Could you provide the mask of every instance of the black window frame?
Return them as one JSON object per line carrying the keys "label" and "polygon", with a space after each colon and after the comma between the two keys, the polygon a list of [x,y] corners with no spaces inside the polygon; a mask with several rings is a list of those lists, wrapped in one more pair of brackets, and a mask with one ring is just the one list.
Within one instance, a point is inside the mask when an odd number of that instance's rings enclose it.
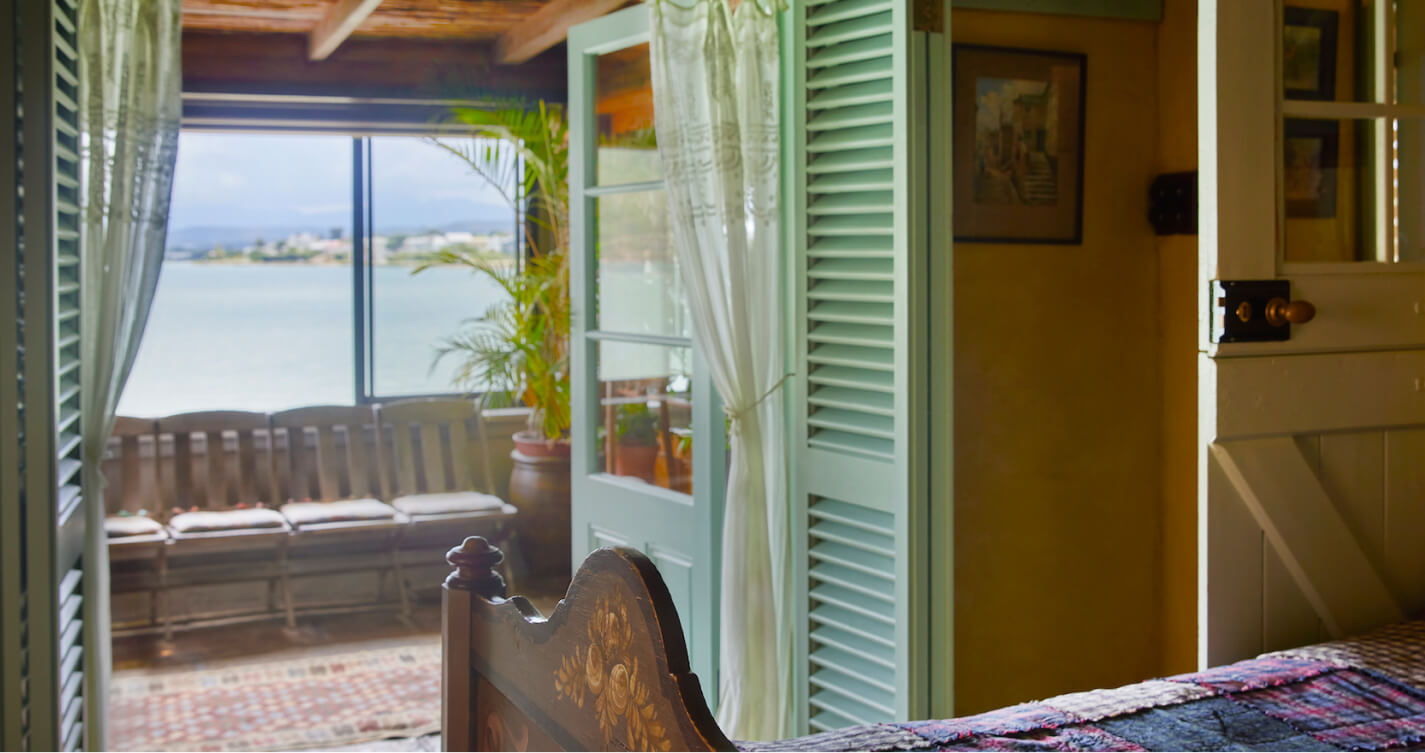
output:
{"label": "black window frame", "polygon": [[[374,378],[376,352],[374,334],[374,311],[376,307],[373,268],[374,208],[373,158],[372,139],[376,136],[430,137],[437,134],[395,134],[381,133],[353,136],[352,193],[352,226],[354,397],[356,405],[376,404],[398,400],[470,396],[479,398],[484,392],[457,392],[398,394],[376,394]],[[515,263],[522,269],[529,251],[526,234],[528,202],[523,194],[523,171],[522,166],[515,174],[517,199],[512,218]]]}

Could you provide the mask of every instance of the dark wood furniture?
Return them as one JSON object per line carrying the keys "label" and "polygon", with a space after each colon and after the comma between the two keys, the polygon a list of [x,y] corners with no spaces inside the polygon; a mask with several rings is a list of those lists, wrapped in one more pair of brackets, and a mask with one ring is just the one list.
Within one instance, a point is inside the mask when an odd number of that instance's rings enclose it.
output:
{"label": "dark wood furniture", "polygon": [[444,658],[442,703],[443,743],[445,750],[735,750],[710,713],[697,677],[691,673],[681,625],[668,591],[651,560],[633,549],[598,549],[583,562],[563,599],[546,619],[523,597],[506,598],[505,585],[498,571],[504,554],[480,537],[470,537],[446,556],[456,570],[444,582],[443,625]]}

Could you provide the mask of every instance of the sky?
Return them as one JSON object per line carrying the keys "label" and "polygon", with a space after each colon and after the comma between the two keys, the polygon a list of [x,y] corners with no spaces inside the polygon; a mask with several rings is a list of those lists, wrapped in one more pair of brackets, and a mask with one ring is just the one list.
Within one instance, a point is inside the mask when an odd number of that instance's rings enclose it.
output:
{"label": "sky", "polygon": [[[352,139],[348,136],[213,133],[186,131],[181,134],[170,218],[170,228],[209,226],[230,227],[293,226],[349,229],[351,218],[351,188]],[[377,231],[440,226],[462,221],[513,218],[513,210],[459,159],[418,137],[376,137],[373,146],[373,208]]]}

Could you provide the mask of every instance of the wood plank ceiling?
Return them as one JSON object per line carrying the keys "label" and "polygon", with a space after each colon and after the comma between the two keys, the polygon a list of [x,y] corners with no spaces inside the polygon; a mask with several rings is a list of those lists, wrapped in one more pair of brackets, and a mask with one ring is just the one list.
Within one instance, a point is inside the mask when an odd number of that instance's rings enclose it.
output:
{"label": "wood plank ceiling", "polygon": [[[545,6],[545,0],[383,0],[352,32],[352,38],[411,38],[470,41],[495,39]],[[247,32],[308,33],[337,5],[339,0],[182,0],[183,28],[211,31]]]}
{"label": "wood plank ceiling", "polygon": [[638,0],[183,0],[185,95],[220,97],[344,98],[367,101],[387,98],[437,100],[564,100],[565,64],[562,43],[569,25],[603,14]]}

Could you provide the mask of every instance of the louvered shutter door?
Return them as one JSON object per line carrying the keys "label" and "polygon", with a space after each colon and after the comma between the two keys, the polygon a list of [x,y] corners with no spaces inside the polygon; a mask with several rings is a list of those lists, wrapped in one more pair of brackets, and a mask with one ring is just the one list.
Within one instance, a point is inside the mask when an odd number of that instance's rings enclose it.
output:
{"label": "louvered shutter door", "polygon": [[5,280],[16,292],[14,365],[19,369],[15,404],[5,399],[4,416],[22,432],[14,448],[14,465],[7,445],[5,473],[16,467],[18,477],[5,483],[5,529],[6,572],[24,551],[23,578],[5,576],[5,652],[16,661],[5,664],[5,741],[8,747],[37,750],[77,750],[84,746],[84,687],[82,627],[84,526],[82,476],[82,423],[80,395],[80,128],[76,1],[70,0],[12,4],[17,96],[16,161],[13,276]]}
{"label": "louvered shutter door", "polygon": [[77,0],[53,0],[51,25],[52,145],[53,236],[50,244],[54,274],[54,373],[55,471],[54,484],[58,588],[53,607],[57,613],[58,648],[55,652],[59,750],[78,750],[84,746],[84,674],[82,628],[84,519],[82,479],[82,427],[80,381],[80,141],[78,19]]}
{"label": "louvered shutter door", "polygon": [[797,407],[798,498],[805,549],[800,552],[805,600],[803,702],[810,731],[915,717],[924,706],[924,653],[922,548],[915,526],[924,505],[923,462],[918,455],[919,420],[911,411],[923,389],[924,333],[915,313],[924,305],[913,281],[923,279],[923,233],[917,233],[915,186],[924,176],[911,168],[924,136],[911,120],[914,70],[923,66],[923,40],[912,30],[905,0],[811,0],[796,5],[792,117],[794,190],[789,204],[797,245],[798,378],[804,402]]}

